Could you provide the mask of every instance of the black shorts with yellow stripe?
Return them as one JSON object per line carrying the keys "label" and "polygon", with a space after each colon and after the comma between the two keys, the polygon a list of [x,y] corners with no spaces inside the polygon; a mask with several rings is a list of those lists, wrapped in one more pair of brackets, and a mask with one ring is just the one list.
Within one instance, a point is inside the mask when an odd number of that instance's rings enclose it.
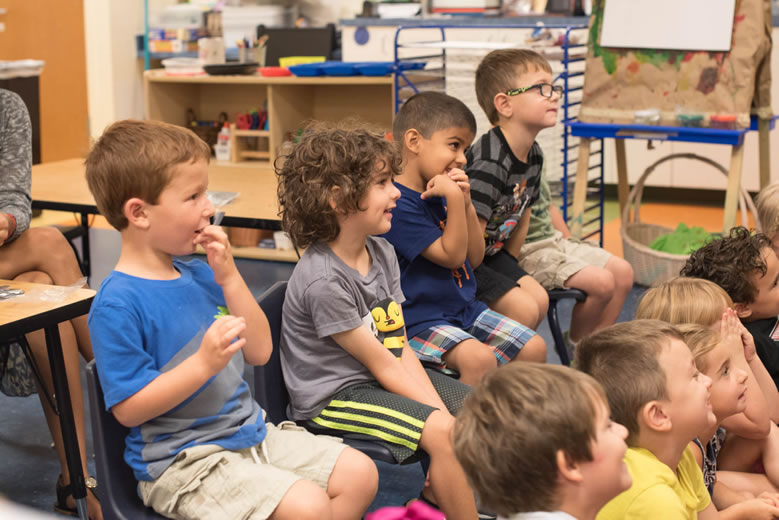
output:
{"label": "black shorts with yellow stripe", "polygon": [[[353,438],[366,439],[385,445],[390,451],[398,463],[403,463],[417,452],[422,431],[426,420],[436,408],[387,391],[377,382],[356,384],[337,392],[319,415],[305,422],[306,428],[317,433]],[[451,414],[456,415],[461,408],[464,399],[470,391],[469,386],[436,370],[426,370],[431,382]]]}

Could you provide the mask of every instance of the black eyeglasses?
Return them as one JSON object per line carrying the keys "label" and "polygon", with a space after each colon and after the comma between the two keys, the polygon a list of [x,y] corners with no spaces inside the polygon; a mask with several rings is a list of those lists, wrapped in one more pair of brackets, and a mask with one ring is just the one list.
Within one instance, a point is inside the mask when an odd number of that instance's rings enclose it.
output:
{"label": "black eyeglasses", "polygon": [[551,98],[554,92],[560,97],[563,95],[563,87],[558,85],[554,85],[547,83],[541,83],[530,86],[517,88],[506,91],[505,94],[509,96],[515,96],[533,89],[538,89],[540,93],[543,97]]}

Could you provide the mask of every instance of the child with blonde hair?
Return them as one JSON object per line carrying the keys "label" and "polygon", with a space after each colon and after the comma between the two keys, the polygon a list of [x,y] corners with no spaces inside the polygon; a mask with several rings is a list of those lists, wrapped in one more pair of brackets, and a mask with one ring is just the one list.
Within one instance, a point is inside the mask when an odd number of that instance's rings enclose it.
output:
{"label": "child with blonde hair", "polygon": [[698,370],[713,380],[710,390],[710,401],[717,423],[701,432],[691,444],[695,457],[703,472],[704,480],[715,505],[720,512],[720,518],[773,518],[779,511],[776,506],[779,495],[774,492],[763,492],[757,500],[749,493],[738,493],[718,478],[728,472],[717,472],[717,456],[726,432],[721,426],[723,420],[745,410],[747,399],[747,372],[735,365],[736,353],[741,346],[741,326],[733,310],[728,308],[723,314],[718,331],[697,324],[685,324],[678,327],[695,360]]}
{"label": "child with blonde hair", "polygon": [[[739,475],[722,474],[720,478],[734,488],[749,491],[756,495],[763,491],[774,491],[774,464],[770,460],[779,440],[779,430],[773,423],[777,418],[779,406],[779,395],[771,377],[760,359],[755,353],[754,341],[748,331],[738,322],[741,343],[731,343],[734,368],[742,370],[747,374],[746,402],[744,410],[722,420],[722,424],[729,434],[718,459],[718,467],[740,472]],[[677,277],[648,290],[639,303],[636,315],[636,319],[657,319],[677,325],[684,324],[696,324],[705,327],[718,327],[724,312],[733,307],[733,302],[725,291],[713,282],[698,278]],[[762,455],[770,479],[762,475],[746,473]]]}

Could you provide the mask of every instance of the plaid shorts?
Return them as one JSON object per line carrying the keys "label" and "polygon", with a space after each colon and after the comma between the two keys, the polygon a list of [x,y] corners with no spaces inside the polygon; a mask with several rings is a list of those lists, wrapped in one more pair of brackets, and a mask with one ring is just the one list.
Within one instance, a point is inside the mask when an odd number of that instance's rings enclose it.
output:
{"label": "plaid shorts", "polygon": [[489,346],[500,364],[504,364],[516,357],[524,345],[537,334],[534,331],[507,317],[491,310],[487,309],[480,314],[470,328],[465,330],[449,325],[436,325],[409,339],[409,345],[415,352],[420,360],[442,364],[442,355],[463,341],[470,339],[475,339]]}

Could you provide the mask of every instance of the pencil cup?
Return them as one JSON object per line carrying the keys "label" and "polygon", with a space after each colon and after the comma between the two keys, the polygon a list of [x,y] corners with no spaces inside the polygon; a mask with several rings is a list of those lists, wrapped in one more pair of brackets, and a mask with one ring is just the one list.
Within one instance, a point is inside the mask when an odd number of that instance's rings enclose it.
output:
{"label": "pencil cup", "polygon": [[253,49],[255,54],[255,60],[259,65],[259,67],[264,67],[266,58],[266,48],[265,44],[260,46]]}

